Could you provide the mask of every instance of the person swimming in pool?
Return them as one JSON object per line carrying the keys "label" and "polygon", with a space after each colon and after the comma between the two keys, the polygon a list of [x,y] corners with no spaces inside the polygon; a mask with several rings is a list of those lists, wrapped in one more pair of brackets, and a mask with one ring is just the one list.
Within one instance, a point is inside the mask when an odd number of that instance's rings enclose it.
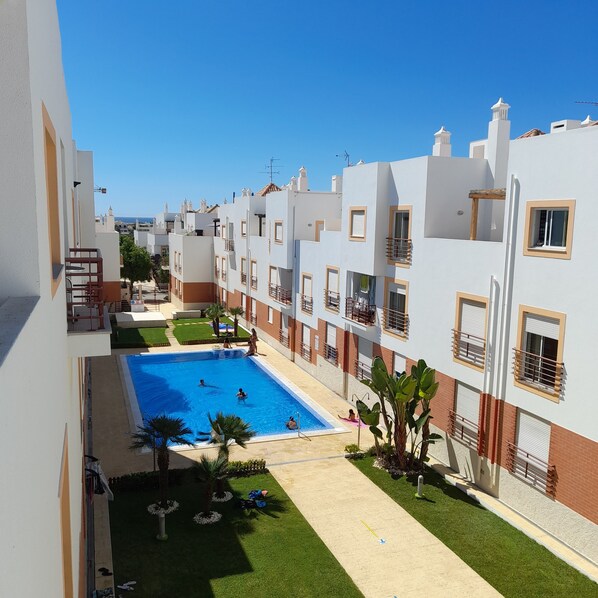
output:
{"label": "person swimming in pool", "polygon": [[297,428],[297,422],[295,421],[293,416],[290,416],[289,420],[288,420],[285,425],[290,430],[296,430]]}
{"label": "person swimming in pool", "polygon": [[236,396],[239,401],[245,401],[247,397],[247,393],[241,388],[239,388],[239,390]]}
{"label": "person swimming in pool", "polygon": [[203,387],[207,386],[206,385],[204,379],[200,379],[198,386]]}

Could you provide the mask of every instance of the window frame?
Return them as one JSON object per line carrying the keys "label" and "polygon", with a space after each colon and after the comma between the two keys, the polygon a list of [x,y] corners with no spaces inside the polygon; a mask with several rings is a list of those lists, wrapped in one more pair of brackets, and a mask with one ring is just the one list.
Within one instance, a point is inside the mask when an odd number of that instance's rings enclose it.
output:
{"label": "window frame", "polygon": [[[283,244],[284,234],[283,221],[281,220],[275,220],[274,223],[274,242],[277,244]],[[277,233],[278,228],[280,231],[280,238],[278,238]]]}
{"label": "window frame", "polygon": [[[349,208],[349,220],[348,233],[350,241],[365,242],[367,237],[367,206],[355,206]],[[363,226],[363,236],[356,236],[353,231],[353,214],[356,212],[363,212],[364,223]]]}
{"label": "window frame", "polygon": [[[385,277],[384,282],[384,292],[383,313],[381,329],[383,333],[399,339],[403,341],[407,341],[409,336],[409,326],[408,322],[409,314],[409,281],[398,279],[394,279],[389,277]],[[404,313],[406,320],[405,330],[403,333],[395,332],[394,330],[386,328],[385,323],[385,317],[384,313],[389,307],[389,288],[391,284],[401,285],[405,287],[405,308]]]}
{"label": "window frame", "polygon": [[453,351],[453,361],[460,364],[471,368],[477,371],[484,371],[486,359],[487,343],[486,334],[487,330],[489,313],[488,312],[489,298],[487,297],[461,292],[457,292],[456,295],[455,321],[455,325],[454,329],[461,332],[461,321],[462,311],[461,306],[463,301],[471,301],[484,304],[485,308],[485,316],[484,329],[485,333],[484,340],[485,344],[483,364],[479,366],[455,356]]}
{"label": "window frame", "polygon": [[[388,237],[394,239],[394,226],[397,212],[407,212],[409,217],[408,228],[408,240],[412,240],[412,205],[407,205],[399,204],[401,205],[391,206],[389,210],[389,222]],[[411,260],[404,261],[387,258],[387,264],[404,268],[411,268]]]}
{"label": "window frame", "polygon": [[240,236],[243,238],[247,237],[247,221],[246,219],[242,219],[240,222]]}
{"label": "window frame", "polygon": [[[562,199],[564,200],[534,200],[526,202],[524,237],[523,244],[523,254],[526,256],[571,260],[571,256],[574,227],[575,205],[575,200]],[[535,213],[540,210],[568,210],[567,223],[565,232],[566,238],[566,245],[562,248],[547,246],[537,247],[532,243],[535,236]]]}

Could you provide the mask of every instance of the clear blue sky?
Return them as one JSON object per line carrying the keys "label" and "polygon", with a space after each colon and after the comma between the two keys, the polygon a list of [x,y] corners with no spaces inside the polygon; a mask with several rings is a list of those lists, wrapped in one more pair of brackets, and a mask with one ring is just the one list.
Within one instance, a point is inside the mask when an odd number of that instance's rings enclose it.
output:
{"label": "clear blue sky", "polygon": [[431,153],[434,132],[442,125],[452,132],[453,155],[467,155],[469,141],[485,137],[491,106],[501,95],[511,106],[512,136],[535,127],[547,130],[551,121],[566,118],[598,117],[598,107],[575,105],[574,100],[598,100],[598,1],[514,0],[503,2],[448,0],[305,1],[243,0],[58,0],[65,73],[73,119],[73,132],[80,148],[94,150],[95,183],[108,188],[108,195],[96,195],[96,211],[104,212],[110,203],[120,216],[153,216],[166,201],[177,208],[184,198],[220,202],[245,186],[257,190],[269,180],[263,169],[270,157],[280,158],[281,172],[274,181],[284,185],[302,164],[307,167],[311,188],[329,190],[330,176],[342,172],[343,160],[335,156],[347,149],[353,161],[394,160]]}

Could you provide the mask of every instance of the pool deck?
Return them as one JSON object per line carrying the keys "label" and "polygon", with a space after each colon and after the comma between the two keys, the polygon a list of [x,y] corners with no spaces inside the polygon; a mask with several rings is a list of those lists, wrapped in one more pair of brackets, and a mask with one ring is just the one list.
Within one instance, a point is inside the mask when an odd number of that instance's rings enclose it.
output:
{"label": "pool deck", "polygon": [[[246,449],[232,448],[231,459],[265,458],[271,472],[367,598],[426,596],[441,591],[444,596],[501,596],[492,587],[344,458],[344,445],[357,442],[357,426],[346,425],[346,433],[250,443]],[[116,354],[139,354],[140,350],[121,350],[109,357],[92,358],[94,452],[101,460],[104,471],[111,477],[133,472],[152,469],[152,455],[130,451],[131,417],[123,390]],[[324,409],[334,416],[347,413],[349,404],[267,344],[259,342],[259,358],[299,387]],[[111,563],[109,531],[106,522],[98,526],[96,544],[98,562]],[[216,452],[215,447],[172,452],[171,467],[187,467],[207,451]],[[483,504],[511,523],[516,515],[497,500],[480,492]],[[153,353],[210,350],[211,346],[181,347],[177,342],[175,346],[146,350]],[[544,532],[529,522],[516,526],[539,542]],[[361,428],[361,447],[369,447],[374,443],[369,430]],[[577,566],[561,544],[553,549],[554,553]],[[587,567],[585,573],[593,577],[598,571]],[[409,563],[405,569],[401,563]]]}

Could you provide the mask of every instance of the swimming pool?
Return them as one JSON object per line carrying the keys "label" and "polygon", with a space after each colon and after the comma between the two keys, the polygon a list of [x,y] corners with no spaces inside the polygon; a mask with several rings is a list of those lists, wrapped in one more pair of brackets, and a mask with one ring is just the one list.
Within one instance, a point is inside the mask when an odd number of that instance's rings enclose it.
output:
{"label": "swimming pool", "polygon": [[[319,411],[317,406],[297,388],[292,389],[290,384],[277,379],[267,367],[254,358],[244,358],[244,351],[234,349],[183,353],[128,355],[121,358],[130,398],[135,424],[140,425],[143,419],[162,414],[182,418],[195,436],[210,429],[207,413],[213,416],[219,411],[228,414],[234,413],[247,421],[256,432],[258,437],[271,437],[279,435],[296,436],[297,432],[288,431],[285,425],[291,415],[300,422],[301,432],[318,433],[328,433],[342,430],[337,428],[329,415]],[[240,386],[247,394],[246,401],[239,401],[236,396]],[[205,380],[205,386],[199,386],[200,379]]]}

